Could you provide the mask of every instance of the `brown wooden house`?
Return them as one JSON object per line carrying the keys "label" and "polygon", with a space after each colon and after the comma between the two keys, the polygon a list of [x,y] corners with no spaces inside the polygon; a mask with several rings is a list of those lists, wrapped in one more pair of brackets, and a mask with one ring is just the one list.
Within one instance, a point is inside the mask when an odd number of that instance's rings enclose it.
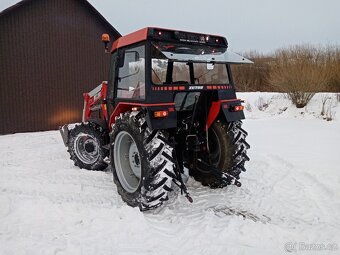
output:
{"label": "brown wooden house", "polygon": [[109,33],[112,41],[121,36],[90,3],[85,0],[24,0],[0,13],[0,134],[20,132],[50,130],[57,129],[59,125],[81,121],[83,102],[82,93],[89,91],[108,78],[110,59],[110,54],[105,54],[103,45],[101,41],[101,33]]}

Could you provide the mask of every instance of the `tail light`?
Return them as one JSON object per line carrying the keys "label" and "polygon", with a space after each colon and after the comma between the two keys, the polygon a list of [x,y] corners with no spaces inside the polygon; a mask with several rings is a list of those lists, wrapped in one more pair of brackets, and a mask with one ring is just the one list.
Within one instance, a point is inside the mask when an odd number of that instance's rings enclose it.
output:
{"label": "tail light", "polygon": [[244,106],[240,105],[232,105],[234,106],[230,106],[230,111],[235,112],[239,111],[243,111],[244,110]]}
{"label": "tail light", "polygon": [[168,115],[168,111],[155,111],[154,113],[154,117],[157,118],[167,117]]}

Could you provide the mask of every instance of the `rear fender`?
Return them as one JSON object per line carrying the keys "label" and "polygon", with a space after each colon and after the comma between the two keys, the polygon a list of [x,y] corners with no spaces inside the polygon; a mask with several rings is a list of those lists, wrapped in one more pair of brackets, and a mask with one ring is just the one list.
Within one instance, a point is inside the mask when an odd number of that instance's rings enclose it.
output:
{"label": "rear fender", "polygon": [[[152,130],[157,129],[163,129],[176,128],[177,126],[177,113],[174,108],[175,107],[161,106],[156,106],[154,107],[146,107],[146,119],[148,127]],[[155,112],[166,112],[168,116],[160,117],[155,117]]]}
{"label": "rear fender", "polygon": [[[115,122],[116,117],[125,112],[130,111],[134,111],[134,107],[139,111],[141,110],[145,112],[147,124],[151,130],[156,129],[164,129],[173,128],[177,127],[177,114],[175,110],[175,106],[174,103],[152,104],[128,103],[130,102],[120,102],[115,108],[110,117],[109,122],[109,128],[112,129],[112,126]],[[154,114],[158,111],[167,111],[167,116],[156,118]]]}
{"label": "rear fender", "polygon": [[238,99],[233,99],[231,100],[225,100],[213,101],[209,111],[205,129],[207,130],[212,124],[216,119],[219,115],[222,118],[227,122],[232,122],[238,120],[245,119],[245,116],[243,110],[239,111],[233,111],[234,106],[240,106],[242,102],[242,100]]}
{"label": "rear fender", "polygon": [[241,105],[243,101],[239,99],[232,101],[226,100],[222,100],[221,107],[223,114],[227,122],[231,122],[239,120],[245,119],[244,111],[243,110],[235,111],[231,110],[236,106],[241,106]]}

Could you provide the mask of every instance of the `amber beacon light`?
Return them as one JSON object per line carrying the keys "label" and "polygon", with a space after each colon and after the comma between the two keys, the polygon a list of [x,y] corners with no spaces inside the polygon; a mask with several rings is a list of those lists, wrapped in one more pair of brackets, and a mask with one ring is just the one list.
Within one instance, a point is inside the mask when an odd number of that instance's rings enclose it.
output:
{"label": "amber beacon light", "polygon": [[102,42],[104,42],[105,48],[105,52],[109,52],[108,45],[108,44],[110,41],[110,36],[107,34],[102,34]]}

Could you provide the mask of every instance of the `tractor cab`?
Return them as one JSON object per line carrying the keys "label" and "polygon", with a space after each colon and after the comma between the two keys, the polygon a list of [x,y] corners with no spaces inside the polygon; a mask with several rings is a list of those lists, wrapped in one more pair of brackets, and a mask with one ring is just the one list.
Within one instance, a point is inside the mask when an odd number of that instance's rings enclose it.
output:
{"label": "tractor cab", "polygon": [[[176,112],[192,110],[196,99],[198,103],[206,102],[210,110],[213,101],[236,99],[230,65],[232,63],[251,63],[251,61],[227,50],[228,46],[226,38],[219,36],[179,31],[157,28],[145,28],[120,38],[113,42],[111,51],[112,55],[110,74],[108,85],[107,98],[111,103],[113,112],[119,104],[126,110],[128,103],[136,104],[142,107],[149,104],[149,113],[148,124],[154,128],[168,128],[177,126],[176,120],[177,116]],[[154,118],[153,113],[163,110],[162,120]],[[112,124],[119,111],[108,114],[114,117],[110,120]],[[105,44],[107,49],[107,38],[103,36]],[[164,123],[164,117],[168,120]],[[239,115],[233,118],[240,118]]]}

